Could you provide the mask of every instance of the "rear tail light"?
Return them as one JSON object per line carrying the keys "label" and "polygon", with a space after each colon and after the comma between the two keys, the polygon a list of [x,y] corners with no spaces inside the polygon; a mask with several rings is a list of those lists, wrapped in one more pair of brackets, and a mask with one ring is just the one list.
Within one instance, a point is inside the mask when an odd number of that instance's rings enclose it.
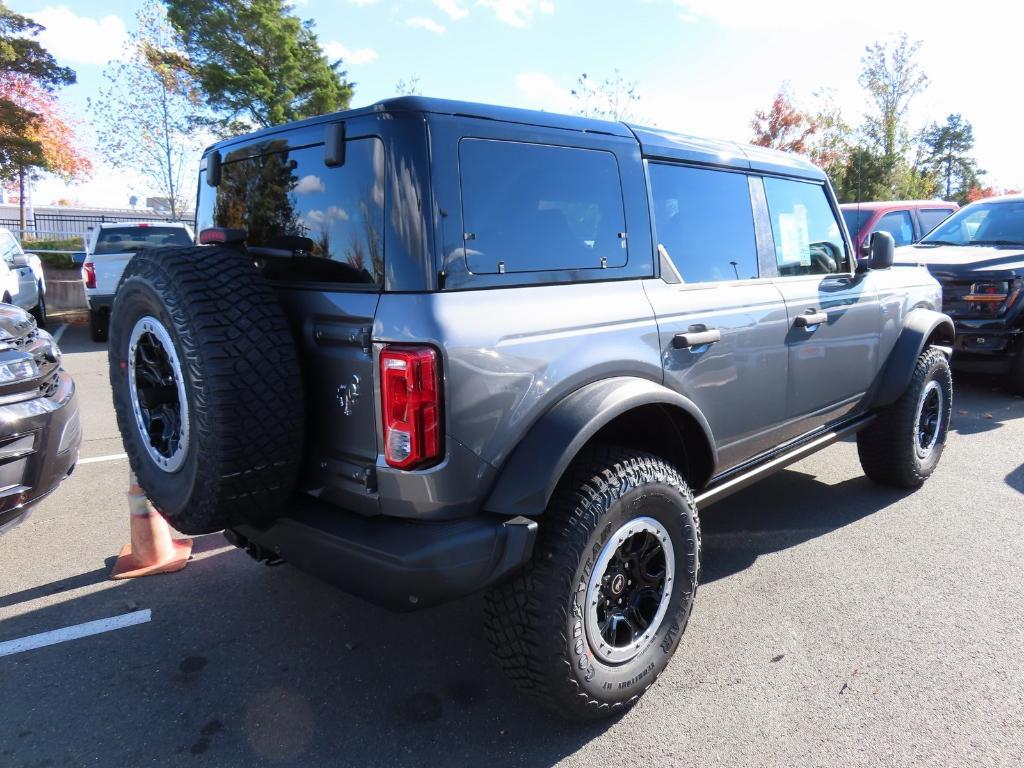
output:
{"label": "rear tail light", "polygon": [[437,350],[424,346],[386,346],[380,354],[381,392],[385,458],[390,466],[401,469],[419,468],[438,461],[442,454],[441,397],[440,365]]}
{"label": "rear tail light", "polygon": [[82,272],[85,282],[85,288],[95,289],[97,287],[95,267],[94,263],[90,262],[85,262],[82,268]]}

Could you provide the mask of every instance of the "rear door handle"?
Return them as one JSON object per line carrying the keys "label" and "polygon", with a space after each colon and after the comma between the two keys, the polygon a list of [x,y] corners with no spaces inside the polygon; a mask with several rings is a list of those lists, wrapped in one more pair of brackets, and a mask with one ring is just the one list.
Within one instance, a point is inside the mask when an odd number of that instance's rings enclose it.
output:
{"label": "rear door handle", "polygon": [[674,349],[685,349],[699,347],[719,342],[721,339],[721,332],[717,329],[708,329],[701,331],[693,331],[685,333],[676,334],[673,338],[672,345]]}
{"label": "rear door handle", "polygon": [[804,328],[828,322],[828,313],[821,311],[812,309],[808,309],[802,314],[797,316],[794,321],[794,326]]}

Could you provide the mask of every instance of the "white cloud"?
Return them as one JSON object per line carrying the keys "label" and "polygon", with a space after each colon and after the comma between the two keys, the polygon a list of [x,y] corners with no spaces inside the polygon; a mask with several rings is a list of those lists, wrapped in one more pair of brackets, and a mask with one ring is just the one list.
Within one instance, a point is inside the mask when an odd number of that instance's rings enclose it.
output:
{"label": "white cloud", "polygon": [[106,65],[109,61],[127,59],[129,44],[126,26],[119,16],[109,15],[98,19],[76,14],[66,6],[49,6],[28,15],[46,29],[38,35],[39,42],[62,64],[77,64]]}
{"label": "white cloud", "polygon": [[569,89],[562,87],[548,74],[536,72],[516,74],[515,83],[518,90],[526,99],[524,106],[535,109],[542,109],[551,111],[568,112],[573,111],[573,100]]}
{"label": "white cloud", "polygon": [[434,4],[454,21],[460,20],[469,15],[469,10],[459,5],[458,0],[434,0]]}
{"label": "white cloud", "polygon": [[478,0],[479,5],[492,9],[495,13],[499,21],[514,27],[523,28],[530,25],[535,14],[550,14],[554,12],[554,3],[550,0]]}
{"label": "white cloud", "polygon": [[318,176],[310,174],[305,176],[300,179],[295,188],[295,192],[299,194],[320,193],[325,192],[325,187],[323,182]]}
{"label": "white cloud", "polygon": [[337,206],[330,206],[326,211],[315,209],[308,212],[305,217],[307,222],[314,225],[329,224],[333,221],[345,221],[349,220],[349,215],[344,209]]}
{"label": "white cloud", "polygon": [[434,33],[440,34],[446,31],[445,27],[432,19],[425,17],[414,17],[406,19],[406,25],[415,28],[424,29]]}
{"label": "white cloud", "polygon": [[375,4],[379,1],[377,0],[349,0],[350,3],[357,6],[367,6]]}
{"label": "white cloud", "polygon": [[337,41],[329,41],[322,46],[325,55],[331,60],[341,59],[345,63],[356,65],[360,65],[372,63],[378,59],[378,55],[377,51],[371,48],[363,48],[351,49]]}

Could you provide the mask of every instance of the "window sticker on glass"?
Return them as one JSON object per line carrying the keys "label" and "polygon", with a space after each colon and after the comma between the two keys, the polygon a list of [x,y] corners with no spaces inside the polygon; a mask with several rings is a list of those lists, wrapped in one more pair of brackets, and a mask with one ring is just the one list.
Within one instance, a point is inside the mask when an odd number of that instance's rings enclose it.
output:
{"label": "window sticker on glass", "polygon": [[799,204],[794,206],[793,213],[787,213],[779,214],[778,218],[782,255],[782,264],[791,265],[810,266],[810,242],[806,207]]}

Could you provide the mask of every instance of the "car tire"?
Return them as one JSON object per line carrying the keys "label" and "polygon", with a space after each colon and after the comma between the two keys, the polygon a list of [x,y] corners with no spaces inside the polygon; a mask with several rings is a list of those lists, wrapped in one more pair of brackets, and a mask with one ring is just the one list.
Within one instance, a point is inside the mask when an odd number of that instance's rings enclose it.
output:
{"label": "car tire", "polygon": [[89,315],[90,337],[92,341],[100,343],[108,341],[110,316],[106,313],[98,311],[90,311]]}
{"label": "car tire", "polygon": [[[700,558],[700,525],[692,493],[678,471],[660,458],[639,452],[602,447],[577,460],[563,477],[541,521],[532,561],[515,577],[490,589],[485,602],[485,631],[494,657],[515,686],[569,720],[594,720],[620,713],[631,707],[669,664],[689,620],[697,588]],[[646,551],[646,573],[639,553]],[[635,585],[628,575],[639,575]]]}
{"label": "car tire", "polygon": [[303,390],[295,345],[274,290],[244,253],[227,247],[154,248],[136,254],[124,271],[110,315],[109,371],[117,420],[130,464],[148,498],[174,527],[187,534],[210,533],[241,522],[265,524],[284,513],[296,483],[303,456],[304,434]]}
{"label": "car tire", "polygon": [[45,295],[42,284],[38,284],[38,304],[30,311],[35,319],[38,327],[45,328],[47,320],[47,315],[45,299]]}
{"label": "car tire", "polygon": [[858,454],[865,474],[877,483],[900,488],[918,488],[933,473],[941,457],[951,419],[953,398],[952,377],[948,359],[941,350],[929,346],[919,357],[909,385],[897,401],[879,411],[874,421],[857,435]]}
{"label": "car tire", "polygon": [[1017,355],[1013,358],[1007,380],[1007,387],[1011,393],[1018,395],[1024,396],[1024,342],[1020,342]]}

